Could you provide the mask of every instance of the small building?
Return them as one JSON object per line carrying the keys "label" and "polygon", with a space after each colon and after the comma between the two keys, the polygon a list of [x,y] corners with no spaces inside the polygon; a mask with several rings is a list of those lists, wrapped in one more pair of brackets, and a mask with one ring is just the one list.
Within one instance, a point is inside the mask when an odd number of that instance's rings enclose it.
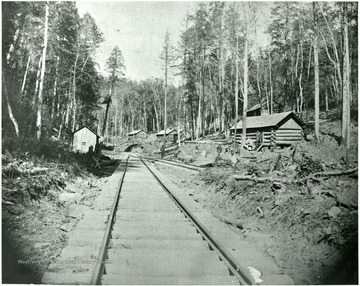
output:
{"label": "small building", "polygon": [[99,145],[99,140],[100,136],[98,135],[89,128],[86,126],[84,126],[80,128],[73,132],[73,137],[72,148],[73,152],[87,153],[90,150],[94,151],[98,143]]}
{"label": "small building", "polygon": [[[246,133],[247,139],[253,140],[256,146],[284,146],[298,143],[304,139],[304,131],[305,123],[293,112],[287,112],[272,114],[266,114],[259,116],[255,116],[247,117],[246,128]],[[236,126],[236,132],[237,142],[241,142],[242,131],[243,127],[242,121],[239,121]],[[235,127],[234,125],[230,130],[232,136],[234,135]]]}
{"label": "small building", "polygon": [[129,141],[131,139],[145,139],[147,137],[147,133],[141,129],[137,130],[135,130],[129,133],[128,134]]}
{"label": "small building", "polygon": [[[178,139],[178,134],[176,130],[174,129],[167,129],[166,132],[166,140],[172,142],[172,143],[176,143]],[[156,134],[156,137],[158,141],[163,140],[164,136],[164,130],[162,130]]]}
{"label": "small building", "polygon": [[262,105],[261,104],[257,104],[251,108],[247,111],[247,115],[248,117],[255,116],[260,116],[261,114],[262,109]]}
{"label": "small building", "polygon": [[[249,117],[256,116],[260,116],[263,114],[269,114],[268,101],[267,103],[266,99],[250,108],[247,112],[247,116]],[[282,108],[280,104],[273,100],[273,106],[274,110],[277,110],[277,112],[281,112],[283,110],[281,110]]]}
{"label": "small building", "polygon": [[184,129],[181,129],[179,133],[180,134],[180,138],[181,142],[185,140],[191,140],[191,133],[187,130],[186,129],[186,133]]}

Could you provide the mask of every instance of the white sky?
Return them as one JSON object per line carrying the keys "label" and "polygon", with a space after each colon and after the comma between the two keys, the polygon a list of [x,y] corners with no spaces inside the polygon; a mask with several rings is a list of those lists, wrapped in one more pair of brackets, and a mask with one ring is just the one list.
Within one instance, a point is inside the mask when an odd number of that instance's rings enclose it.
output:
{"label": "white sky", "polygon": [[[106,70],[106,61],[110,54],[114,46],[118,45],[123,54],[126,68],[126,77],[135,80],[146,79],[152,77],[156,77],[163,78],[162,62],[159,57],[163,46],[166,31],[170,32],[170,40],[174,47],[178,45],[180,33],[184,30],[184,25],[187,11],[191,14],[195,11],[200,2],[178,2],[172,1],[168,2],[158,1],[133,2],[115,1],[110,2],[104,1],[77,1],[80,16],[87,12],[94,18],[100,30],[103,32],[105,40],[98,51],[96,59],[100,66],[100,71],[103,75],[107,75]],[[266,17],[259,17],[261,21],[268,21],[268,15],[270,11],[268,6],[269,2],[264,5],[261,5]],[[258,37],[261,37],[261,28],[258,31]]]}
{"label": "white sky", "polygon": [[190,13],[196,8],[199,2],[132,2],[97,2],[79,1],[77,4],[80,16],[87,12],[94,18],[99,28],[104,34],[105,40],[98,51],[97,60],[100,66],[100,72],[106,76],[105,64],[114,46],[118,45],[123,54],[126,68],[126,77],[132,79],[138,80],[153,77],[163,77],[163,72],[161,68],[162,61],[160,60],[160,56],[166,32],[169,31],[171,43],[176,46],[179,40],[179,36],[183,29],[183,25],[187,11]]}

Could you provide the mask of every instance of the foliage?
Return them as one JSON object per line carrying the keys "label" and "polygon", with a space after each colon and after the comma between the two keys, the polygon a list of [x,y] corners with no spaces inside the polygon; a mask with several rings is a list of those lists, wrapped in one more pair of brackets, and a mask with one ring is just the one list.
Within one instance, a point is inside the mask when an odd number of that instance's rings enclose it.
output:
{"label": "foliage", "polygon": [[[191,132],[193,137],[200,137],[213,131],[228,132],[235,119],[235,86],[239,85],[239,116],[243,113],[244,73],[245,34],[248,36],[248,108],[260,103],[263,110],[271,113],[292,110],[302,114],[314,108],[314,40],[318,41],[320,66],[319,71],[320,109],[325,110],[336,108],[340,110],[343,91],[344,67],[343,63],[344,45],[344,19],[347,19],[350,62],[351,116],[356,117],[358,75],[357,66],[357,3],[317,2],[277,2],[267,5],[260,3],[209,2],[199,4],[196,10],[186,16],[184,28],[180,36],[180,41],[175,48],[170,41],[172,35],[167,34],[165,44],[169,46],[168,63],[169,72],[174,72],[183,78],[179,87],[168,84],[167,93],[167,119],[169,128],[185,128]],[[107,61],[108,76],[102,77],[98,73],[94,59],[97,51],[104,38],[91,15],[79,16],[74,2],[50,2],[49,45],[46,57],[46,69],[44,82],[43,125],[45,137],[69,138],[74,128],[85,124],[92,128],[105,129],[108,139],[124,137],[132,130],[143,129],[148,132],[157,132],[164,128],[164,111],[165,79],[145,79],[137,82],[125,78],[124,58],[119,47],[114,47]],[[19,124],[20,136],[33,137],[36,131],[35,123],[42,50],[45,12],[45,2],[3,2],[3,91],[8,96],[3,98],[3,134],[14,135],[14,125],[10,112]],[[259,37],[259,26],[264,26],[269,41],[263,41]],[[262,13],[270,11],[271,17],[269,23],[263,24]],[[236,58],[240,59],[238,83],[236,83]],[[166,56],[162,50],[162,59]]]}
{"label": "foliage", "polygon": [[[99,94],[99,77],[93,57],[103,38],[94,20],[90,15],[86,14],[81,18],[78,14],[75,2],[62,2],[49,2],[49,25],[44,82],[43,102],[41,110],[42,114],[42,130],[45,137],[55,136],[62,137],[66,134],[70,135],[74,127],[83,124],[94,124],[94,112]],[[33,137],[36,130],[35,125],[39,86],[44,33],[45,2],[2,2],[3,12],[3,54],[4,62],[2,71],[4,75],[3,80],[14,116],[19,124],[20,136]],[[3,124],[5,134],[11,135],[14,131],[3,103]],[[55,135],[54,129],[58,131]]]}

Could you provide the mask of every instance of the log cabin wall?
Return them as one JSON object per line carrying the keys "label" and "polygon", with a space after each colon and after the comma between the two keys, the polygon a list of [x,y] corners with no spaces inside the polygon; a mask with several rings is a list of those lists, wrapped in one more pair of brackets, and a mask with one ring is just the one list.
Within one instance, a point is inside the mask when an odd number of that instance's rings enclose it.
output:
{"label": "log cabin wall", "polygon": [[294,119],[290,118],[289,119],[279,126],[279,127],[276,131],[276,141],[277,145],[288,145],[295,144],[300,142],[304,139],[304,135],[302,127],[294,120]]}
{"label": "log cabin wall", "polygon": [[[257,129],[255,128],[247,129],[246,136],[247,139],[256,140],[258,132],[259,132],[259,135],[263,144],[268,145],[266,144],[270,145],[271,139],[271,128],[267,127],[268,128],[261,128]],[[243,130],[239,129],[237,131],[236,141],[237,143],[241,143],[242,131]]]}
{"label": "log cabin wall", "polygon": [[[247,133],[246,138],[256,141],[258,135],[261,137],[261,142],[264,146],[279,145],[288,145],[295,144],[300,142],[304,139],[304,135],[302,127],[295,121],[291,117],[278,127],[276,126],[272,127],[258,128],[251,128],[247,129]],[[242,128],[237,130],[236,142],[241,144]],[[232,130],[232,136],[234,133]]]}

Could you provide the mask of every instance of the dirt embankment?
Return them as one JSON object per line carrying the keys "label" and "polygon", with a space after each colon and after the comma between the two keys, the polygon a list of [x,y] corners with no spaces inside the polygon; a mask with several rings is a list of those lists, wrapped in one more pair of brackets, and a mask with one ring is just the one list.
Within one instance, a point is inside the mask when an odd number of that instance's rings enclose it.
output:
{"label": "dirt embankment", "polygon": [[[3,232],[2,249],[2,262],[3,283],[15,283],[19,284],[40,283],[43,272],[51,262],[55,260],[67,242],[68,234],[86,210],[89,210],[92,202],[100,192],[103,180],[114,171],[117,162],[108,160],[103,156],[73,154],[53,142],[38,143],[32,147],[15,148],[13,144],[3,144],[2,165],[2,227]],[[95,158],[99,165],[95,163]]]}
{"label": "dirt embankment", "polygon": [[[296,147],[255,152],[242,151],[241,155],[222,152],[216,160],[218,146],[200,145],[186,145],[180,149],[179,157],[186,161],[193,163],[209,160],[215,165],[196,175],[183,177],[178,169],[166,167],[159,164],[157,167],[179,185],[191,191],[193,198],[222,220],[230,222],[236,227],[241,229],[243,239],[257,246],[266,255],[274,260],[285,274],[293,278],[296,284],[358,284],[358,207],[357,144],[357,129],[353,128],[351,147],[353,151],[350,156],[350,169],[356,170],[346,175],[310,177],[315,173],[346,171],[344,151],[333,136],[338,134],[338,123],[321,129],[329,134],[322,134],[319,143],[303,142]],[[236,181],[235,177],[243,177],[248,179]]]}

